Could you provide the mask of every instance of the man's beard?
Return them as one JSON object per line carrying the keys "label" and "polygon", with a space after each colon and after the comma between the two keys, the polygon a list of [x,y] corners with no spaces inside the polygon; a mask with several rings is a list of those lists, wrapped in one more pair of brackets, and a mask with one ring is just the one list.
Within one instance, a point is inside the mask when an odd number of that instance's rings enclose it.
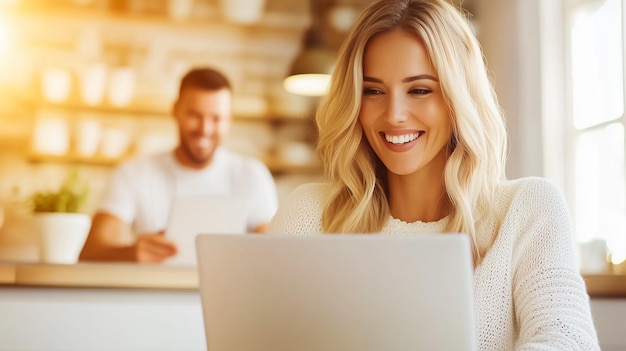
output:
{"label": "man's beard", "polygon": [[195,165],[199,166],[203,166],[209,164],[213,157],[215,151],[214,147],[209,153],[201,155],[197,155],[193,152],[191,147],[187,143],[183,141],[181,144],[181,149],[189,161]]}

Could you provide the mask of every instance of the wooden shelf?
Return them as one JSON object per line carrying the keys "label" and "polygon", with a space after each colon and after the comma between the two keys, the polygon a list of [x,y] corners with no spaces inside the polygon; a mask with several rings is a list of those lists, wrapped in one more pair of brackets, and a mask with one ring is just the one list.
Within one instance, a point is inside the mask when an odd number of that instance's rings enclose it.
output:
{"label": "wooden shelf", "polygon": [[30,101],[33,108],[41,110],[45,109],[68,112],[88,112],[106,115],[121,115],[144,116],[149,116],[168,117],[171,115],[169,110],[164,107],[157,106],[139,105],[140,104],[123,107],[119,107],[107,104],[91,105],[82,104],[76,101],[70,101],[62,103],[54,103],[48,102],[43,99],[38,99]]}
{"label": "wooden shelf", "polygon": [[[99,156],[87,157],[71,153],[63,155],[50,155],[32,152],[28,156],[29,161],[37,163],[56,163],[75,164],[97,166],[113,167],[122,161],[133,156],[129,154],[122,157],[116,158],[110,158]],[[321,172],[321,165],[318,163],[303,163],[301,164],[287,163],[275,158],[268,158],[263,161],[272,173],[308,173],[312,174]]]}
{"label": "wooden shelf", "polygon": [[[48,102],[43,99],[35,99],[28,103],[36,110],[50,110],[74,113],[92,113],[115,117],[122,116],[131,116],[139,118],[146,117],[156,117],[171,118],[171,113],[169,107],[143,104],[136,104],[125,107],[119,107],[106,104],[92,105],[88,105],[72,100],[62,103],[54,103]],[[250,122],[271,123],[294,122],[303,122],[308,123],[313,121],[309,116],[293,116],[270,113],[265,115],[233,115],[233,122]]]}
{"label": "wooden shelf", "polygon": [[264,14],[258,23],[243,25],[228,21],[222,18],[218,8],[214,6],[205,10],[201,17],[196,16],[196,13],[191,13],[189,18],[180,20],[170,17],[165,7],[158,9],[149,9],[149,11],[133,11],[122,8],[101,7],[93,6],[59,5],[50,1],[40,2],[36,4],[20,4],[11,10],[12,15],[70,20],[77,19],[87,19],[91,21],[107,21],[119,24],[139,24],[143,26],[172,26],[195,29],[202,28],[220,29],[222,27],[233,27],[252,32],[262,30],[279,30],[286,33],[305,30],[310,24],[310,19],[306,6],[301,6],[301,11],[291,9],[287,12],[271,9]]}
{"label": "wooden shelf", "polygon": [[589,295],[593,297],[613,298],[616,297],[626,297],[626,275],[622,274],[584,274],[583,276]]}
{"label": "wooden shelf", "polygon": [[308,173],[312,174],[317,173],[321,173],[322,169],[321,165],[317,162],[311,163],[302,163],[298,164],[292,163],[288,163],[280,160],[276,158],[265,158],[264,162],[271,172],[276,173]]}
{"label": "wooden shelf", "polygon": [[109,158],[100,156],[88,157],[83,156],[71,153],[63,155],[54,155],[42,154],[34,152],[31,152],[28,156],[29,161],[37,163],[56,163],[77,164],[97,166],[106,166],[111,167],[116,165],[129,156],[114,158]]}
{"label": "wooden shelf", "polygon": [[233,115],[233,121],[252,122],[274,123],[293,122],[299,122],[312,123],[312,118],[304,116],[292,116],[276,114],[270,113],[271,114],[261,116],[243,115]]}

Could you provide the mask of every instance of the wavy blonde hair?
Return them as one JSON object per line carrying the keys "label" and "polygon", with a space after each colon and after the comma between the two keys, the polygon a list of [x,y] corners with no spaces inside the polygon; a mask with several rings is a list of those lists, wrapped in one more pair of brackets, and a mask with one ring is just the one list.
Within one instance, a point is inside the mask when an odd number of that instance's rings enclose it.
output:
{"label": "wavy blonde hair", "polygon": [[483,256],[476,244],[476,224],[494,210],[494,197],[498,184],[505,179],[504,168],[506,158],[507,140],[504,119],[488,76],[480,47],[461,11],[444,0],[380,0],[368,6],[361,14],[339,53],[337,64],[331,80],[329,93],[322,100],[316,114],[316,121],[319,132],[318,150],[330,188],[322,212],[322,230],[328,233],[379,232],[388,220],[390,213],[386,191],[386,170],[367,142],[358,119],[361,103],[363,75],[362,64],[367,43],[374,35],[398,28],[418,35],[423,41],[433,66],[438,74],[441,87],[451,117],[452,137],[447,147],[448,157],[444,172],[445,189],[451,205],[446,231],[467,233],[470,237],[476,262]]}

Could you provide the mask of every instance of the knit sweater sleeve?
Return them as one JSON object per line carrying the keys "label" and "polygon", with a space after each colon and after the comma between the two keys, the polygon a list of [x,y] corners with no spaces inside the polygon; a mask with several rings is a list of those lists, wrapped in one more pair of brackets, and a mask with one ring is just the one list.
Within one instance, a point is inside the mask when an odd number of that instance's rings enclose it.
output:
{"label": "knit sweater sleeve", "polygon": [[516,215],[508,216],[502,227],[516,228],[517,237],[513,245],[512,269],[513,279],[513,293],[516,323],[519,327],[519,336],[516,350],[600,350],[590,311],[588,296],[576,262],[574,241],[568,212],[563,196],[554,184],[543,179],[531,178],[522,185],[510,208]]}
{"label": "knit sweater sleeve", "polygon": [[312,234],[321,232],[322,195],[324,190],[324,183],[308,183],[296,187],[280,205],[270,224],[268,231],[271,234]]}

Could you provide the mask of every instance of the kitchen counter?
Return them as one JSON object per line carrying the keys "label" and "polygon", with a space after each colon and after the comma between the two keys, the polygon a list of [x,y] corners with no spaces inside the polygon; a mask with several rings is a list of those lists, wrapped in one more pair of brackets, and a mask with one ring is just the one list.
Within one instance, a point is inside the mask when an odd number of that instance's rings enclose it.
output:
{"label": "kitchen counter", "polygon": [[593,298],[626,298],[626,274],[584,274],[583,277],[587,287],[588,294]]}
{"label": "kitchen counter", "polygon": [[0,264],[0,284],[15,284],[16,280],[16,265],[14,264]]}
{"label": "kitchen counter", "polygon": [[16,263],[0,263],[0,285],[43,287],[72,287],[95,288],[146,289],[171,290],[197,290],[198,285],[197,270],[191,267],[179,267],[162,265],[122,263],[94,263],[60,264]]}
{"label": "kitchen counter", "polygon": [[201,301],[198,290],[197,272],[194,268],[172,267],[157,265],[121,263],[40,264],[36,263],[0,263],[0,347],[0,351],[27,350],[33,351],[72,350],[91,351],[114,350],[139,351],[169,351],[173,350],[206,351]]}
{"label": "kitchen counter", "polygon": [[[115,350],[142,351],[146,350],[163,351],[175,350],[206,351],[201,302],[198,290],[197,269],[189,267],[177,267],[161,265],[122,263],[97,263],[57,264],[0,262],[0,330],[10,330],[12,337],[3,340],[0,351],[19,350],[77,350],[86,351]],[[626,275],[608,275],[584,275],[591,300],[591,309],[603,350],[623,350],[626,345],[623,339],[626,324],[622,323],[626,310]]]}
{"label": "kitchen counter", "polygon": [[[43,287],[73,287],[96,288],[146,289],[169,290],[197,290],[198,286],[197,270],[192,267],[180,267],[150,264],[116,263],[80,263],[71,265],[63,264],[13,263],[0,263],[0,285]],[[590,297],[613,297],[626,298],[626,274],[586,274],[583,275]]]}

